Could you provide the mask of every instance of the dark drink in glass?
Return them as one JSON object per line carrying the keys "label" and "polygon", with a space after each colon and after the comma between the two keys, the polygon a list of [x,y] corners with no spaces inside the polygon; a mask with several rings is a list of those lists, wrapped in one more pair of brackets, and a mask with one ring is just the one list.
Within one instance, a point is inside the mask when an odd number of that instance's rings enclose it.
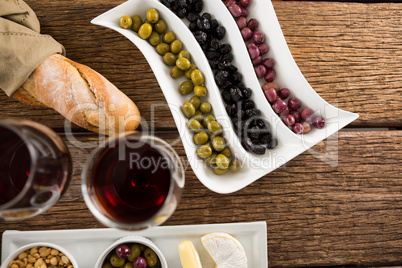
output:
{"label": "dark drink in glass", "polygon": [[134,230],[138,230],[161,224],[173,213],[179,201],[184,183],[184,176],[181,161],[173,149],[164,141],[152,136],[141,136],[137,134],[126,134],[118,138],[112,138],[105,144],[96,149],[85,166],[82,177],[83,195],[88,206],[94,215],[107,226]]}

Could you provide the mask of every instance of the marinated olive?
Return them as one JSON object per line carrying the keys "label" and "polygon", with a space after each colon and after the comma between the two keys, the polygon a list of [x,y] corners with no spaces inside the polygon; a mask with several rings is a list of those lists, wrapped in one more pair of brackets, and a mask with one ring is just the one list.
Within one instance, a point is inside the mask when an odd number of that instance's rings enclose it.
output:
{"label": "marinated olive", "polygon": [[157,32],[152,32],[152,33],[149,38],[148,40],[151,45],[154,46],[158,45],[160,42],[161,41],[160,36]]}
{"label": "marinated olive", "polygon": [[177,78],[183,75],[184,73],[184,71],[180,69],[176,66],[175,66],[173,67],[172,67],[171,71],[171,75],[173,78]]}
{"label": "marinated olive", "polygon": [[[190,94],[188,93],[192,92],[194,86],[192,82],[190,81],[184,81],[184,83],[183,81],[179,87],[179,92],[183,95]],[[199,107],[195,107],[196,111],[198,108]]]}
{"label": "marinated olive", "polygon": [[206,158],[206,162],[207,166],[215,167],[216,165],[216,159],[217,153],[213,152],[211,156]]}
{"label": "marinated olive", "polygon": [[171,43],[176,39],[176,37],[174,33],[170,31],[169,31],[165,33],[162,38],[163,42],[170,44]]}
{"label": "marinated olive", "polygon": [[201,131],[203,132],[196,133],[193,138],[195,144],[199,145],[203,145],[204,144],[208,141],[209,137],[209,136],[205,131]]}
{"label": "marinated olive", "polygon": [[167,27],[166,22],[164,20],[160,19],[159,20],[156,24],[155,22],[154,28],[157,33],[162,34],[166,31]]}
{"label": "marinated olive", "polygon": [[197,150],[197,152],[196,150],[198,156],[203,159],[211,156],[212,154],[212,148],[208,145],[204,145],[200,146]]}
{"label": "marinated olive", "polygon": [[230,163],[229,168],[232,172],[236,172],[240,170],[241,168],[241,164],[239,160],[237,159],[233,159]]}
{"label": "marinated olive", "polygon": [[156,253],[152,250],[148,248],[144,250],[144,258],[146,259],[147,263],[148,266],[153,267],[157,264],[158,260]]}
{"label": "marinated olive", "polygon": [[213,147],[215,151],[220,152],[225,149],[226,145],[224,138],[220,136],[218,136],[214,138],[212,142]]}
{"label": "marinated olive", "polygon": [[[192,102],[196,110],[198,110],[200,106],[201,102],[201,99],[197,96],[193,96],[190,100],[191,104]],[[202,117],[203,117],[202,114],[202,112],[200,112]],[[193,85],[192,82],[188,81],[189,82]]]}
{"label": "marinated olive", "polygon": [[198,86],[198,85],[194,87],[194,91],[195,95],[199,97],[203,97],[207,95],[207,89],[203,86]]}
{"label": "marinated olive", "polygon": [[132,30],[136,32],[138,32],[138,31],[140,27],[143,23],[143,21],[141,17],[137,15],[136,15],[132,17]]}
{"label": "marinated olive", "polygon": [[122,16],[119,21],[120,25],[120,27],[124,28],[125,29],[126,29],[132,26],[133,21],[132,21],[131,17],[127,16]]}
{"label": "marinated olive", "polygon": [[191,64],[189,60],[185,58],[178,58],[176,61],[176,66],[182,70],[185,71],[189,69]]}
{"label": "marinated olive", "polygon": [[205,102],[201,104],[200,107],[200,111],[203,113],[210,113],[212,108],[211,104],[207,102]]}
{"label": "marinated olive", "polygon": [[102,268],[113,268],[113,267],[110,263],[107,263],[103,264]]}
{"label": "marinated olive", "polygon": [[204,76],[202,72],[199,70],[197,69],[191,72],[191,79],[195,85],[200,86],[204,84]]}
{"label": "marinated olive", "polygon": [[193,132],[198,132],[202,130],[203,128],[201,124],[198,120],[194,119],[190,119],[187,124],[190,130],[195,131]]}
{"label": "marinated olive", "polygon": [[208,127],[208,123],[211,121],[215,121],[215,116],[211,114],[206,115],[203,119],[203,125],[206,129]]}
{"label": "marinated olive", "polygon": [[[209,121],[211,122],[208,122],[207,126],[208,130],[212,133],[210,134],[216,135],[220,135],[222,133],[223,129],[222,127],[218,122],[214,121]],[[223,149],[224,148],[220,149],[223,150]]]}
{"label": "marinated olive", "polygon": [[170,51],[175,54],[177,54],[182,50],[183,46],[181,42],[181,41],[178,40],[174,40],[170,45]]}
{"label": "marinated olive", "polygon": [[155,8],[151,8],[147,10],[146,14],[146,18],[150,23],[154,23],[158,22],[159,18],[159,13]]}
{"label": "marinated olive", "polygon": [[139,245],[137,244],[135,244],[130,247],[130,255],[126,258],[131,262],[133,262],[135,258],[136,258],[141,255],[141,249]]}
{"label": "marinated olive", "polygon": [[227,173],[228,169],[229,168],[223,169],[222,169],[218,167],[214,167],[213,170],[213,172],[217,175],[222,175],[226,173]]}
{"label": "marinated olive", "polygon": [[191,64],[189,69],[185,72],[185,77],[189,80],[191,80],[191,75],[192,71],[196,70],[197,68],[197,66],[195,64]]}
{"label": "marinated olive", "polygon": [[185,58],[189,60],[191,59],[190,54],[188,51],[183,50],[179,52],[178,57],[179,58]]}
{"label": "marinated olive", "polygon": [[231,152],[230,148],[227,147],[225,148],[220,152],[229,158],[231,156]]}
{"label": "marinated olive", "polygon": [[172,53],[168,52],[163,55],[163,60],[165,63],[166,64],[170,66],[175,66],[176,58],[176,56]]}
{"label": "marinated olive", "polygon": [[123,268],[133,268],[133,264],[131,263],[126,263]]}
{"label": "marinated olive", "polygon": [[181,108],[183,113],[186,117],[191,118],[193,116],[194,116],[196,110],[195,109],[194,105],[190,102],[185,102],[182,106]]}
{"label": "marinated olive", "polygon": [[115,254],[110,257],[110,264],[114,267],[120,267],[124,265],[125,263],[125,259],[121,259]]}
{"label": "marinated olive", "polygon": [[216,164],[218,168],[223,169],[228,169],[230,162],[229,160],[226,156],[222,154],[218,154],[216,158]]}
{"label": "marinated olive", "polygon": [[169,46],[168,44],[164,43],[160,43],[156,46],[156,50],[158,54],[163,55],[168,52],[169,52],[170,47]]}
{"label": "marinated olive", "polygon": [[[202,113],[203,112],[198,111],[197,110],[195,114],[192,118],[200,122],[201,124],[202,122],[204,117]],[[191,100],[190,101],[191,103]]]}
{"label": "marinated olive", "polygon": [[140,38],[145,39],[149,38],[152,32],[152,28],[151,24],[147,23],[145,23],[141,25],[138,31],[138,34]]}

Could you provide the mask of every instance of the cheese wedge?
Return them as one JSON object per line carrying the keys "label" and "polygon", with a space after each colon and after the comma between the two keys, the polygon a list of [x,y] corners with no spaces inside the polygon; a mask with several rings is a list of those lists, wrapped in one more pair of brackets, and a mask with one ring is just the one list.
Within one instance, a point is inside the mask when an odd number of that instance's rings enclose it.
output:
{"label": "cheese wedge", "polygon": [[191,241],[184,241],[179,244],[178,249],[179,247],[179,254],[182,265],[183,268],[202,268],[202,267],[198,253],[196,249]]}

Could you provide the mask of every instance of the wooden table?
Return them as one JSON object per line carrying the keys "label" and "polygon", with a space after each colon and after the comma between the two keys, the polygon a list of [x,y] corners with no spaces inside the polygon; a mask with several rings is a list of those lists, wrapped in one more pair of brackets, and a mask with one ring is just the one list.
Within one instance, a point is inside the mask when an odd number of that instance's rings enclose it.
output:
{"label": "wooden table", "polygon": [[[266,221],[268,226],[268,242],[269,265],[273,267],[316,266],[345,266],[364,265],[371,266],[402,265],[402,35],[402,3],[358,3],[336,2],[274,1],[274,6],[289,47],[299,67],[314,89],[326,100],[340,108],[360,114],[360,118],[344,129],[273,172],[234,194],[220,195],[210,191],[199,182],[189,167],[186,172],[186,186],[178,209],[165,225]],[[170,112],[166,106],[151,110],[152,105],[167,103],[149,66],[139,50],[127,40],[113,31],[89,24],[92,18],[123,2],[119,0],[98,1],[92,0],[72,1],[68,0],[42,1],[26,0],[41,20],[42,33],[51,35],[66,47],[68,57],[93,68],[101,73],[131,98],[138,106],[145,120],[154,125],[158,136],[172,143],[182,159],[186,160],[183,148]],[[0,233],[7,229],[30,230],[89,228],[103,227],[90,213],[81,197],[79,174],[90,149],[80,149],[67,141],[74,159],[74,177],[67,196],[45,214],[23,222],[0,222]],[[63,134],[64,119],[51,109],[27,107],[0,92],[0,117],[27,118],[44,124]],[[98,136],[75,127],[81,141],[98,141]],[[316,158],[317,152],[330,160]],[[150,120],[153,112],[157,120]],[[330,155],[335,149],[336,155]]]}

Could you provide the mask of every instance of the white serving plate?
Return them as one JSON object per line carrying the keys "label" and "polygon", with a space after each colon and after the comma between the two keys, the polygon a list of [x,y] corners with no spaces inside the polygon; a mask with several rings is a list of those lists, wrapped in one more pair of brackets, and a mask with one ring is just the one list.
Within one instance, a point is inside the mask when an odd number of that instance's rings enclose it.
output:
{"label": "white serving plate", "polygon": [[[245,85],[253,90],[252,99],[265,118],[270,123],[273,136],[278,139],[279,145],[262,156],[249,153],[244,150],[232,128],[230,120],[226,112],[219,90],[214,81],[213,74],[204,53],[187,27],[188,21],[180,19],[157,0],[129,0],[90,21],[94,24],[110,28],[120,33],[130,40],[144,55],[152,69],[168,103],[184,146],[189,161],[194,172],[198,178],[206,187],[215,192],[224,194],[234,192],[241,189],[284,164],[353,121],[358,118],[357,114],[341,110],[331,105],[321,98],[308,83],[297,66],[289,50],[274,11],[271,1],[267,0],[255,0],[249,8],[250,17],[256,17],[260,22],[259,29],[265,32],[267,43],[270,47],[269,57],[275,59],[277,75],[276,81],[283,87],[289,88],[293,96],[297,97],[302,101],[303,107],[310,107],[316,115],[322,115],[326,120],[326,126],[321,130],[313,128],[311,132],[305,135],[296,135],[281,122],[279,118],[273,111],[262,92],[260,82],[256,77],[243,40],[234,20],[228,10],[220,0],[204,0],[204,12],[209,12],[226,28],[227,32],[223,41],[230,43],[233,49],[234,59],[233,63],[243,75],[243,81]],[[243,164],[242,171],[235,173],[230,172],[220,176],[215,175],[210,168],[206,167],[203,161],[196,156],[196,147],[192,140],[192,134],[186,127],[187,120],[182,114],[180,108],[183,102],[188,100],[189,96],[183,96],[178,92],[178,88],[183,79],[171,79],[170,74],[170,68],[164,64],[162,58],[148,42],[139,38],[137,34],[130,29],[122,29],[119,25],[119,18],[124,15],[139,15],[145,18],[146,10],[151,7],[156,8],[167,23],[169,29],[175,32],[177,39],[181,40],[185,49],[191,53],[192,60],[205,75],[208,94],[205,99],[212,104],[213,110],[218,122],[222,124],[224,131],[224,135],[233,153]]]}
{"label": "white serving plate", "polygon": [[[202,225],[166,226],[152,228],[144,231],[135,232],[135,235],[143,236],[149,238],[161,251],[165,257],[170,268],[182,267],[178,251],[178,245],[185,240],[189,240],[193,242],[199,253],[203,267],[208,268],[214,268],[215,265],[212,259],[204,248],[201,241],[201,236],[213,232],[225,232],[230,234],[240,241],[244,248],[248,259],[249,267],[256,268],[268,268],[267,245],[267,235],[266,222],[253,222],[249,223],[212,224]],[[76,260],[80,268],[86,268],[95,267],[95,263],[102,252],[115,241],[123,237],[134,234],[132,232],[115,229],[109,229],[89,229],[67,230],[39,231],[4,231],[2,239],[2,251],[1,260],[4,261],[7,256],[17,249],[27,244],[38,242],[44,242],[53,243],[62,246],[72,254]]]}

